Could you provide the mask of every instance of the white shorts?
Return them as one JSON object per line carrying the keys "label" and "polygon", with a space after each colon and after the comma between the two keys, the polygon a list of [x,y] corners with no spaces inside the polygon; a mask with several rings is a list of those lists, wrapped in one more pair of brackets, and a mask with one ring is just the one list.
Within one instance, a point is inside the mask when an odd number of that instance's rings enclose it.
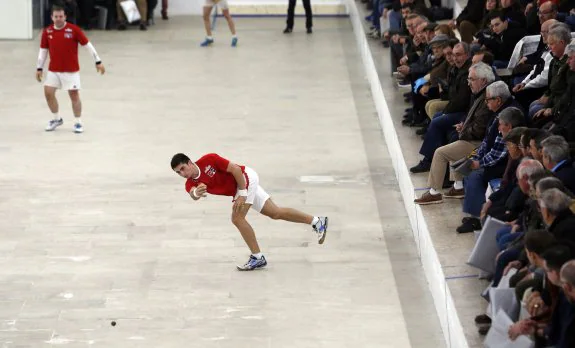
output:
{"label": "white shorts", "polygon": [[77,90],[81,89],[80,76],[80,72],[71,72],[73,73],[65,72],[56,72],[48,71],[46,77],[44,85],[47,86],[65,90]]}
{"label": "white shorts", "polygon": [[220,9],[228,9],[228,1],[226,0],[214,1],[216,0],[205,0],[205,4],[204,7],[213,7],[217,5]]}
{"label": "white shorts", "polygon": [[[245,173],[248,177],[249,183],[247,191],[246,203],[253,205],[250,207],[260,213],[263,208],[265,203],[271,196],[259,185],[259,177],[257,173],[251,168],[245,167]],[[235,200],[238,196],[236,191]]]}

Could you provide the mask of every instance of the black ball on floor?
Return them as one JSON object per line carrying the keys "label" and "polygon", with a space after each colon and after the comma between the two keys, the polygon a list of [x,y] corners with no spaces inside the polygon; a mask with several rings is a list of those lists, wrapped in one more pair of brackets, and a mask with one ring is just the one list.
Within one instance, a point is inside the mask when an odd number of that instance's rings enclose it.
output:
{"label": "black ball on floor", "polygon": [[116,326],[116,322],[115,321],[111,321],[111,325],[114,326]]}

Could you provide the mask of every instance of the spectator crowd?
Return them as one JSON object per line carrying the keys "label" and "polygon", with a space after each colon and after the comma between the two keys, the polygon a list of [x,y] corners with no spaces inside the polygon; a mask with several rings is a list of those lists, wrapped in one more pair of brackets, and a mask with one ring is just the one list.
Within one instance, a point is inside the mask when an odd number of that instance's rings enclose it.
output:
{"label": "spectator crowd", "polygon": [[[423,0],[357,0],[365,5],[370,14],[366,19],[371,25],[370,38],[380,41],[390,54],[391,72],[399,88],[410,88],[402,96],[409,105],[402,120],[404,126],[413,128],[422,141],[420,150],[421,160],[410,168],[413,175],[426,174],[429,189],[413,202],[420,205],[441,204],[446,199],[462,200],[461,224],[455,229],[457,233],[484,232],[486,221],[493,219],[501,223],[492,241],[496,248],[493,272],[483,275],[492,281],[491,287],[496,288],[505,276],[515,292],[515,300],[523,310],[507,331],[510,341],[526,336],[538,347],[575,348],[575,164],[573,160],[575,145],[575,39],[575,0],[469,0],[454,20],[453,11],[432,0],[429,7]],[[495,313],[477,315],[475,321],[479,334],[488,335]]]}
{"label": "spectator crowd", "polygon": [[[146,30],[149,26],[154,24],[154,11],[161,2],[161,18],[168,21],[168,0],[49,0],[46,4],[44,11],[44,23],[51,23],[50,17],[52,5],[57,5],[64,8],[67,16],[67,21],[77,25],[85,30],[89,30],[98,27],[100,11],[105,11],[106,15],[105,24],[105,29],[112,29],[125,30],[132,24],[138,26],[140,30]],[[134,1],[140,14],[141,20],[134,23],[129,23],[120,3],[125,1]]]}

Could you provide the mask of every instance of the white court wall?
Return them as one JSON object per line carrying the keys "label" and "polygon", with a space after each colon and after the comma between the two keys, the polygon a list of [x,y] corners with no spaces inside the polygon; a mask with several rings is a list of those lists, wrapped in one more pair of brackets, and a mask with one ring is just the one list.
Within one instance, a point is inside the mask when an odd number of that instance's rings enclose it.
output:
{"label": "white court wall", "polygon": [[0,0],[0,39],[31,39],[33,34],[32,23],[32,0]]}
{"label": "white court wall", "polygon": [[[232,13],[248,15],[250,14],[257,15],[264,15],[285,14],[287,9],[288,0],[228,0],[229,6]],[[169,15],[197,15],[201,14],[204,0],[169,0]],[[341,14],[345,13],[345,0],[311,0],[312,7],[315,13],[320,14]],[[296,13],[303,13],[303,9],[301,5],[301,0],[297,0],[297,4]]]}

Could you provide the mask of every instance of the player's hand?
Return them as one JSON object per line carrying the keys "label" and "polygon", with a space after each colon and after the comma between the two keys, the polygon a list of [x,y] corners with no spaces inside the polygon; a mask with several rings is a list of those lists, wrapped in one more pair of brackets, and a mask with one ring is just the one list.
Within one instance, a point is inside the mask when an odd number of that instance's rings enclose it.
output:
{"label": "player's hand", "polygon": [[36,79],[39,83],[40,81],[41,83],[43,75],[43,71],[36,71]]}
{"label": "player's hand", "polygon": [[105,71],[105,66],[101,63],[99,64],[97,64],[96,67],[97,72],[98,72],[102,75],[104,74],[106,70]]}
{"label": "player's hand", "polygon": [[238,213],[243,209],[245,205],[246,197],[244,196],[239,196],[235,201],[233,207],[233,212]]}
{"label": "player's hand", "polygon": [[196,187],[189,191],[189,193],[192,199],[197,200],[198,200],[203,197],[205,197],[207,196],[206,191],[207,193],[207,187],[205,184],[201,183]]}

